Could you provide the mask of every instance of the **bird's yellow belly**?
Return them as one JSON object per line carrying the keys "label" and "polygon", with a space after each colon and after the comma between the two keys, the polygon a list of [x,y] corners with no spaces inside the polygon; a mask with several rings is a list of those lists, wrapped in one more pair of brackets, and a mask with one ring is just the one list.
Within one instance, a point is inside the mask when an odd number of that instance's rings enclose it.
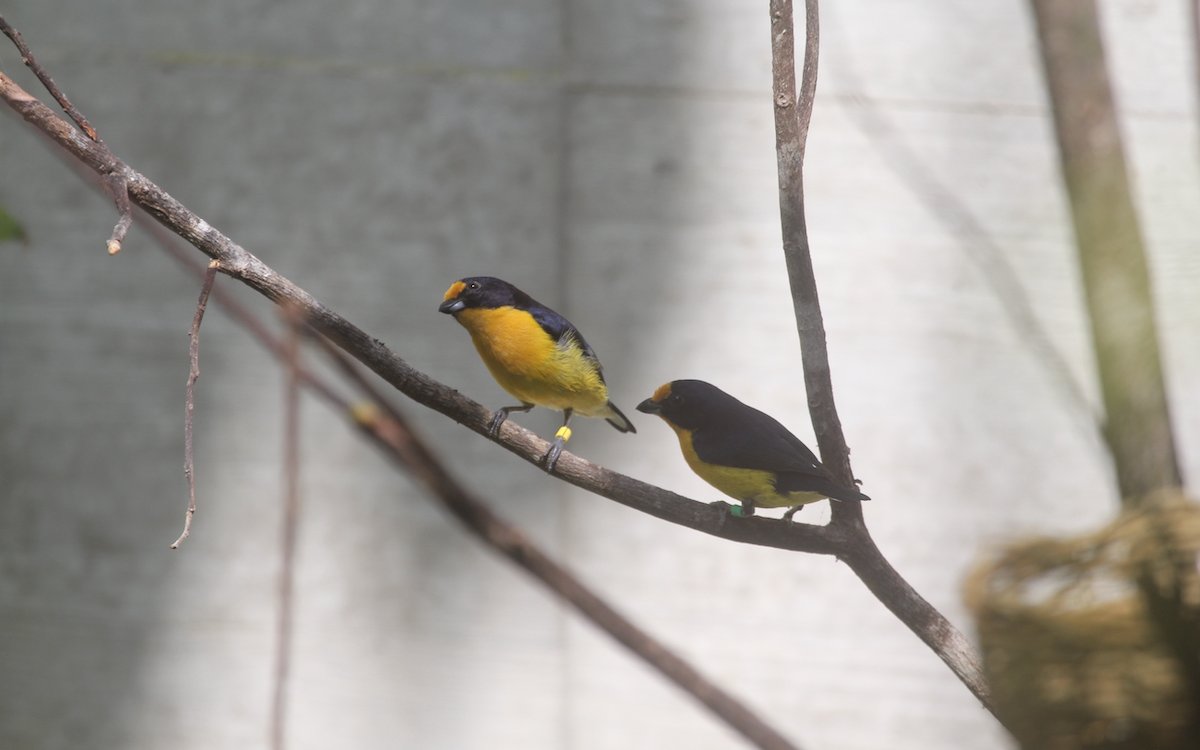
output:
{"label": "bird's yellow belly", "polygon": [[607,411],[608,396],[606,387],[593,363],[585,357],[578,346],[571,344],[561,345],[549,336],[528,313],[512,308],[472,309],[461,311],[456,317],[469,332],[478,351],[489,371],[501,387],[521,401],[558,410],[572,409],[583,416],[597,416]]}
{"label": "bird's yellow belly", "polygon": [[685,460],[693,471],[712,486],[729,496],[740,501],[749,501],[760,507],[792,507],[818,501],[826,496],[810,492],[798,492],[780,493],[775,489],[773,473],[767,471],[730,467],[707,463],[701,460],[694,450],[691,433],[675,428]]}

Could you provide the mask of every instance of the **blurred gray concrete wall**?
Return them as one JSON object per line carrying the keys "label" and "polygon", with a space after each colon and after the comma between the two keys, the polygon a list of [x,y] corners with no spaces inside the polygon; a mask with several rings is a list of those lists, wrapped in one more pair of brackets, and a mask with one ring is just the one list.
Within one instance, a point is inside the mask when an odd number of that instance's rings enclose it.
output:
{"label": "blurred gray concrete wall", "polygon": [[[500,274],[573,318],[603,358],[615,401],[628,412],[663,380],[694,376],[714,381],[811,438],[778,233],[766,6],[729,0],[345,2],[13,0],[2,9],[118,154],[263,259],[396,349],[415,366],[492,407],[506,403],[459,327],[435,310],[445,286],[462,274]],[[170,552],[183,511],[182,422],[188,327],[198,287],[136,229],[117,258],[103,255],[114,213],[12,116],[0,117],[0,204],[26,224],[30,243],[0,245],[0,748],[246,748],[265,747],[280,520],[281,371],[215,308],[205,322],[197,415],[198,517],[184,550]],[[1094,431],[1096,392],[1070,237],[1029,18],[1021,1],[825,2],[821,79],[808,155],[808,211],[839,405],[879,545],[918,590],[967,630],[959,582],[979,554],[1016,535],[1089,529],[1115,511],[1111,473]],[[319,404],[306,402],[296,630],[289,727],[290,747],[511,748],[742,747],[728,730],[466,536]],[[557,482],[445,419],[409,404],[409,412],[472,486],[634,618],[769,717],[807,749],[1006,748],[1004,734],[945,667],[833,560],[730,544],[665,524]],[[1102,3],[1127,142],[1157,288],[1166,366],[1186,472],[1200,477],[1200,273],[1195,95],[1184,3],[1111,0]],[[570,447],[590,459],[705,501],[717,495],[687,471],[667,428],[643,416],[634,437],[582,422]],[[1,44],[0,63],[36,91],[11,47]],[[1035,326],[1067,365],[1058,369],[1035,344]],[[516,418],[549,435],[553,415]],[[264,317],[274,311],[251,293],[234,290]],[[801,518],[823,523],[829,510],[817,505]]]}

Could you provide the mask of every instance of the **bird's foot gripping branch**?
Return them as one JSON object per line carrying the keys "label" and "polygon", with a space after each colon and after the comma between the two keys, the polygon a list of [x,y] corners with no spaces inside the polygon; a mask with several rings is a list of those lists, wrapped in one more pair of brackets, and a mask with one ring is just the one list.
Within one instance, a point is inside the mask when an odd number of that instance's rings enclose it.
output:
{"label": "bird's foot gripping branch", "polygon": [[605,419],[621,433],[636,433],[633,425],[608,397],[608,390],[599,359],[576,327],[564,317],[506,281],[494,277],[481,276],[458,279],[446,291],[439,311],[453,316],[468,331],[481,358],[499,385],[520,401],[522,405],[499,408],[488,429],[494,436],[511,411],[527,412],[538,405],[563,412],[563,421],[542,461],[547,473],[553,471],[572,433],[568,423],[574,414]]}

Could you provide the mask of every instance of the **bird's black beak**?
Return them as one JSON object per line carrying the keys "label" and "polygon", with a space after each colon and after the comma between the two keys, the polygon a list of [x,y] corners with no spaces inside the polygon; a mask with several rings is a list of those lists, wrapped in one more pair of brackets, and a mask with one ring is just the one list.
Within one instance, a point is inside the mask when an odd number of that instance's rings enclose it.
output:
{"label": "bird's black beak", "polygon": [[465,308],[466,307],[466,303],[460,299],[453,299],[442,302],[438,309],[440,313],[453,314]]}
{"label": "bird's black beak", "polygon": [[648,398],[637,405],[637,411],[649,414],[657,414],[661,413],[661,404],[655,401],[651,398]]}

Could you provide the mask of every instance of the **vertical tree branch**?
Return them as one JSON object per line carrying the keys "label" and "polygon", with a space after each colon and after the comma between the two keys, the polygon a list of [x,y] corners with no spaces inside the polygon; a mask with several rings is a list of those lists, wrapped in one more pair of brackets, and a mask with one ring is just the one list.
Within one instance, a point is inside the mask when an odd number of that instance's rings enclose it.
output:
{"label": "vertical tree branch", "polygon": [[1149,273],[1131,191],[1094,0],[1031,0],[1064,178],[1068,194],[1091,331],[1106,415],[1105,436],[1113,456],[1122,502],[1133,503],[1154,490],[1181,485],[1162,371]]}
{"label": "vertical tree branch", "polygon": [[282,352],[285,372],[283,438],[283,500],[281,518],[280,568],[278,582],[276,633],[269,733],[271,750],[283,750],[286,746],[287,702],[293,627],[296,546],[299,517],[299,452],[300,430],[299,420],[301,372],[299,360],[299,344],[302,324],[299,313],[289,306],[284,306],[284,316],[288,324]]}
{"label": "vertical tree branch", "polygon": [[[851,484],[854,478],[849,464],[849,453],[834,402],[825,333],[807,233],[803,184],[803,169],[807,138],[815,95],[819,44],[818,0],[806,0],[806,40],[803,75],[799,93],[796,86],[793,9],[791,0],[771,0],[772,76],[782,240],[802,352],[803,369],[809,408],[823,463],[844,483]],[[831,503],[834,521],[861,524],[861,507],[859,503]]]}
{"label": "vertical tree branch", "polygon": [[[1160,355],[1149,270],[1129,179],[1095,0],[1031,0],[1065,185],[1067,190],[1106,419],[1104,434],[1114,461],[1122,503],[1131,507],[1148,501],[1160,489],[1181,487],[1182,480],[1175,449]],[[1160,586],[1149,564],[1137,581],[1146,610],[1165,650],[1173,656],[1190,699],[1190,736],[1200,742],[1200,634],[1196,630],[1195,613],[1171,582]],[[1172,560],[1179,581],[1196,564],[1194,559]],[[1163,555],[1179,558],[1168,547]]]}
{"label": "vertical tree branch", "polygon": [[[803,184],[804,155],[815,96],[819,39],[818,0],[806,0],[806,42],[803,73],[799,94],[796,89],[793,11],[792,0],[771,0],[772,73],[782,239],[799,335],[809,408],[823,463],[845,484],[854,482],[848,450],[834,400],[826,339],[806,225]],[[845,529],[853,541],[839,554],[876,597],[940,657],[983,704],[991,710],[989,693],[978,657],[965,637],[905,581],[877,548],[866,527],[860,502],[831,502],[831,528]]]}

